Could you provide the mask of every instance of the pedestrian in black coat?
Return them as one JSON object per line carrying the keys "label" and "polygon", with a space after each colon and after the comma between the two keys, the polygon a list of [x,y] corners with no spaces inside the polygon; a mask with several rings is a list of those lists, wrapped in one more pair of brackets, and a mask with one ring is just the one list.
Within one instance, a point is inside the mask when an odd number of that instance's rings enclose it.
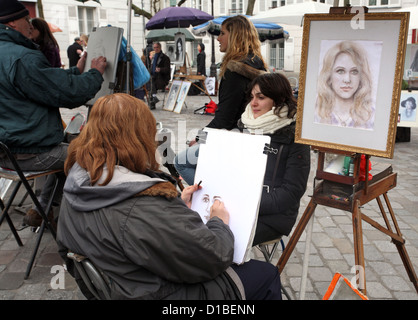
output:
{"label": "pedestrian in black coat", "polygon": [[197,48],[199,52],[197,56],[197,74],[206,76],[206,61],[205,46],[203,43],[199,43]]}

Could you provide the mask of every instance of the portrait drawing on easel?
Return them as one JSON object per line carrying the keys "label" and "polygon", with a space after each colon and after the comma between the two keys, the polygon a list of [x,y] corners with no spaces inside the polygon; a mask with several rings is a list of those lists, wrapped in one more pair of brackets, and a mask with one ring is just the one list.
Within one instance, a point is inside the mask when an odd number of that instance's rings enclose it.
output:
{"label": "portrait drawing on easel", "polygon": [[351,16],[347,14],[305,14],[300,77],[295,142],[302,143],[317,147],[385,157],[393,157],[399,104],[400,84],[402,80],[407,34],[407,16],[403,13],[389,13],[366,13],[364,17],[367,28],[353,28]]}
{"label": "portrait drawing on easel", "polygon": [[171,62],[177,65],[182,66],[184,65],[185,59],[185,44],[186,44],[185,40],[185,36],[184,34],[179,32],[175,34],[175,39],[174,44],[175,42],[174,48],[174,52],[173,57],[175,58]]}
{"label": "portrait drawing on easel", "polygon": [[373,85],[377,83],[382,50],[382,41],[359,41],[321,40],[320,62],[320,71],[318,76],[317,89],[317,94],[314,122],[337,126],[372,130],[374,126],[375,105],[376,95],[376,87]]}

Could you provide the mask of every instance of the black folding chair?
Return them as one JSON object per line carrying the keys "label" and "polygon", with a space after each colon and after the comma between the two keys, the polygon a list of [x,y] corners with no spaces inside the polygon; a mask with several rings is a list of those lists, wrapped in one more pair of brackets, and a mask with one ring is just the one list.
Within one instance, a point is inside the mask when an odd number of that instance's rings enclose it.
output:
{"label": "black folding chair", "polygon": [[[281,245],[282,251],[283,252],[285,248],[285,245],[283,240],[282,237],[281,237],[274,240],[265,242],[258,245],[257,244],[258,249],[262,252],[266,262],[271,263],[273,257],[277,250],[279,244]],[[286,289],[282,286],[282,291],[288,300],[292,300],[289,294]]]}
{"label": "black folding chair", "polygon": [[74,261],[75,266],[84,283],[88,289],[94,296],[97,300],[111,300],[110,281],[102,271],[97,267],[86,257],[82,255],[73,253],[74,252],[68,252],[67,255],[68,258]]}
{"label": "black folding chair", "polygon": [[26,271],[25,280],[29,277],[42,237],[46,228],[49,229],[55,240],[56,236],[56,230],[47,217],[47,213],[51,211],[54,196],[57,190],[58,183],[58,179],[56,179],[55,185],[47,205],[46,210],[43,209],[36,196],[29,181],[33,180],[40,177],[58,173],[64,170],[58,170],[40,171],[32,172],[22,171],[15,158],[8,148],[4,143],[0,142],[0,148],[6,155],[12,164],[14,169],[8,169],[0,168],[0,177],[14,181],[16,184],[5,206],[4,199],[0,199],[0,207],[2,211],[0,219],[0,226],[5,218],[19,246],[24,246],[9,215],[9,210],[22,184],[25,188],[27,193],[35,205],[43,220],[38,233],[37,241]]}

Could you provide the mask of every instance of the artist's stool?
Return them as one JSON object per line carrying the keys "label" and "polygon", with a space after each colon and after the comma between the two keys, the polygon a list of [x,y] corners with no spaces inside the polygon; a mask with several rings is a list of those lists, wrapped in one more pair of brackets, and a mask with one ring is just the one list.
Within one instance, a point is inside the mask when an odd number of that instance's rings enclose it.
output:
{"label": "artist's stool", "polygon": [[9,210],[22,184],[36,207],[43,220],[43,221],[39,230],[35,247],[26,270],[25,279],[29,277],[33,265],[45,228],[49,229],[55,240],[56,236],[56,229],[47,218],[47,214],[51,209],[54,196],[57,190],[58,182],[57,178],[46,209],[46,210],[43,209],[36,196],[29,181],[45,176],[61,172],[64,170],[55,170],[31,172],[22,171],[15,158],[8,148],[4,143],[0,142],[0,150],[4,152],[13,165],[13,170],[0,168],[0,178],[2,178],[14,181],[16,184],[11,193],[5,205],[4,199],[0,199],[0,207],[2,211],[0,219],[0,226],[5,218],[19,246],[24,246],[9,215]]}

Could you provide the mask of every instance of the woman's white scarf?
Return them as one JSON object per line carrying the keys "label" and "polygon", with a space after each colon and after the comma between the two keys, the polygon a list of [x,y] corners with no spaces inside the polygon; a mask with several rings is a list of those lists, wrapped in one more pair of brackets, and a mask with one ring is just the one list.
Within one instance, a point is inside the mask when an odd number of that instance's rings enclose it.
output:
{"label": "woman's white scarf", "polygon": [[276,107],[274,107],[268,112],[256,118],[255,118],[251,107],[249,103],[241,117],[241,120],[245,127],[249,130],[251,134],[270,134],[288,125],[294,121],[296,117],[290,118],[287,117],[288,111],[287,105],[284,106],[280,112],[279,116],[274,113]]}

